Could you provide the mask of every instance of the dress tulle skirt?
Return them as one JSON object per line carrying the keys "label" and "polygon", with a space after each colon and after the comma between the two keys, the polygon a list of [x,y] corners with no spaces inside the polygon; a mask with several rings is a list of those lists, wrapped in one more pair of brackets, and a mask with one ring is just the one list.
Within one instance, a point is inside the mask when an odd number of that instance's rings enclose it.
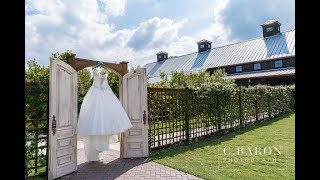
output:
{"label": "dress tulle skirt", "polygon": [[113,92],[109,86],[105,87],[98,87],[93,85],[88,91],[85,97],[81,106],[77,128],[78,140],[82,141],[84,145],[85,154],[88,161],[95,161],[99,160],[99,152],[105,151],[109,149],[109,143],[116,142],[118,141],[118,134],[127,130],[132,127],[132,125],[127,115],[120,102]]}
{"label": "dress tulle skirt", "polygon": [[106,136],[102,135],[97,135],[79,136],[78,134],[78,141],[81,141],[83,144],[85,156],[87,161],[98,161],[99,159],[99,155],[102,151],[106,151],[109,150],[109,143],[114,143],[119,141],[119,135],[110,135]]}

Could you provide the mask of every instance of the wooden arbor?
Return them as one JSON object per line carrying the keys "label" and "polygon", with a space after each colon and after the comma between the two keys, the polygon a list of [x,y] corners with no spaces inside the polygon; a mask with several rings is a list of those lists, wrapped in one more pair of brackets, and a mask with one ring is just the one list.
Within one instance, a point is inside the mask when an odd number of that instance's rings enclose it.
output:
{"label": "wooden arbor", "polygon": [[[97,62],[99,61],[93,60],[79,58],[75,58],[76,54],[71,54],[71,55],[68,59],[68,64],[70,65],[77,71],[84,69],[84,68],[93,66],[97,65]],[[123,61],[118,64],[105,62],[104,61],[102,66],[103,66],[109,69],[120,77],[121,76],[123,76],[128,73],[128,62],[124,61]]]}

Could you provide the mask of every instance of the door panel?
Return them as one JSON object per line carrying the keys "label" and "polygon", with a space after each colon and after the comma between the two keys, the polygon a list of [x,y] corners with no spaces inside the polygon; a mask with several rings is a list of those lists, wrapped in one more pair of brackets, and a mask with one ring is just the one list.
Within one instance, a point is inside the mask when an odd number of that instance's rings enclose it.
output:
{"label": "door panel", "polygon": [[134,158],[147,157],[149,156],[148,145],[148,130],[147,107],[147,87],[146,68],[140,68],[136,70],[127,74],[123,78],[123,96],[122,100],[123,106],[127,113],[130,119],[133,126],[132,128],[122,134],[122,152],[120,153],[123,158]]}
{"label": "door panel", "polygon": [[75,133],[77,122],[77,72],[71,66],[64,62],[57,59],[50,58],[50,73],[49,96],[50,96],[49,103],[49,114],[51,119],[49,121],[49,167],[48,178],[51,179],[57,178],[67,174],[73,172],[77,169],[77,156],[76,137]]}

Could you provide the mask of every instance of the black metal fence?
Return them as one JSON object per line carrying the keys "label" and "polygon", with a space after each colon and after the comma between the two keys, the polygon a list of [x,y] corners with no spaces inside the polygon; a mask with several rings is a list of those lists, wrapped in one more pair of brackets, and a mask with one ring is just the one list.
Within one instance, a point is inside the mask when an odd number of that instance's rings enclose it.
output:
{"label": "black metal fence", "polygon": [[25,175],[26,179],[30,179],[37,177],[41,177],[41,179],[46,179],[48,170],[48,128],[49,98],[49,91],[48,84],[33,84],[25,83],[25,97],[26,101],[25,108],[25,153]]}
{"label": "black metal fence", "polygon": [[214,92],[207,94],[199,91],[186,89],[152,88],[148,87],[148,115],[149,133],[149,150],[151,152],[171,146],[181,144],[187,144],[208,136],[214,134],[226,133],[233,130],[240,128],[249,124],[255,123],[272,118],[291,110],[292,104],[292,96],[288,96],[288,92],[271,87],[270,92],[264,93],[259,92],[259,89],[254,89],[242,88],[230,93],[224,95]]}

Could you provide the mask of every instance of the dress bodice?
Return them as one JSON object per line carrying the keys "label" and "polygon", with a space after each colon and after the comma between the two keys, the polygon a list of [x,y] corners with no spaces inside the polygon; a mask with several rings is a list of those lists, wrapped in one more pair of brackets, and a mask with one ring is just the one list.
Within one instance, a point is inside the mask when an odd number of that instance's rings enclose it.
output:
{"label": "dress bodice", "polygon": [[103,75],[100,74],[96,72],[93,72],[93,82],[92,86],[99,88],[110,88],[110,87],[107,80],[107,74]]}

